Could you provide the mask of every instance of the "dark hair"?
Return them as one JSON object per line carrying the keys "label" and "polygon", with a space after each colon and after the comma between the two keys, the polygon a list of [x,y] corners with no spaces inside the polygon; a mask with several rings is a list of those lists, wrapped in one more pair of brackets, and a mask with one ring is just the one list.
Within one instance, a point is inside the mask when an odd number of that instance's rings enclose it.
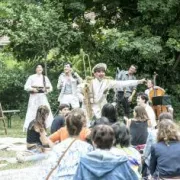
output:
{"label": "dark hair", "polygon": [[70,112],[66,118],[66,124],[68,132],[70,136],[78,136],[81,131],[84,124],[86,118],[85,117],[84,111],[81,109],[79,108],[75,108],[77,109],[74,109]]}
{"label": "dark hair", "polygon": [[69,108],[71,107],[67,104],[61,104],[59,107],[60,112],[61,111],[65,108]]}
{"label": "dark hair", "polygon": [[99,126],[95,126],[93,130],[92,129],[92,133],[91,136],[92,140],[97,147],[97,148],[104,149],[110,149],[112,147],[114,138],[114,132],[112,128],[110,126],[106,125],[97,125]]}
{"label": "dark hair", "polygon": [[69,65],[72,69],[72,64],[69,62],[64,62],[63,66],[64,64],[64,66],[67,65]]}
{"label": "dark hair", "polygon": [[115,135],[115,143],[113,144],[118,145],[118,144],[122,147],[129,147],[130,145],[131,138],[129,130],[126,126],[125,124],[117,122],[118,123],[113,124],[112,127],[114,131]]}
{"label": "dark hair", "polygon": [[110,124],[108,119],[106,117],[102,117],[98,119],[94,121],[94,122],[93,126],[102,125],[102,124],[109,125]]}
{"label": "dark hair", "polygon": [[144,107],[140,106],[136,106],[134,109],[134,110],[136,114],[135,120],[136,119],[140,121],[147,121],[149,119],[148,116],[148,115]]}
{"label": "dark hair", "polygon": [[145,93],[141,92],[137,94],[137,97],[141,97],[141,100],[142,98],[145,102],[146,104],[148,101],[148,97]]}
{"label": "dark hair", "polygon": [[104,105],[101,111],[101,115],[107,118],[108,118],[109,122],[114,123],[117,121],[116,113],[116,109],[115,108],[112,104],[108,103]]}
{"label": "dark hair", "polygon": [[34,126],[34,128],[42,129],[46,129],[45,120],[46,122],[47,115],[49,115],[49,109],[46,105],[42,105],[38,107],[35,120],[33,120],[33,121],[30,125],[29,129],[31,130]]}
{"label": "dark hair", "polygon": [[173,117],[171,113],[167,112],[163,112],[159,115],[158,120],[161,121],[164,119],[169,119],[173,121]]}

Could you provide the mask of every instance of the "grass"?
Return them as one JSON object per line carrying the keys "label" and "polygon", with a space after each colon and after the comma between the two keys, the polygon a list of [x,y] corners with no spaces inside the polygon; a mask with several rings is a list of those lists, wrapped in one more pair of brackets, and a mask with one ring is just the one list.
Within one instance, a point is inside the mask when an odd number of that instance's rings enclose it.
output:
{"label": "grass", "polygon": [[0,121],[1,125],[0,123],[0,137],[11,137],[24,138],[26,137],[26,133],[24,132],[23,131],[23,126],[24,120],[21,119],[17,116],[12,116],[11,121],[11,128],[8,128],[7,125],[7,119],[6,119],[7,135],[5,135],[5,133],[3,123],[4,122]]}

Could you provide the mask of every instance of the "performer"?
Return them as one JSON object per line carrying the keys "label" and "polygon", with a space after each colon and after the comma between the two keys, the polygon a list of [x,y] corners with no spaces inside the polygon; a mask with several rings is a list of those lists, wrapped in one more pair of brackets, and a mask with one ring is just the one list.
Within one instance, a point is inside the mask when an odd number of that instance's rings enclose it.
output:
{"label": "performer", "polygon": [[77,94],[77,85],[81,83],[82,83],[82,79],[77,73],[72,71],[72,65],[68,62],[67,61],[64,65],[64,73],[61,73],[58,80],[57,89],[60,89],[61,91],[58,100],[60,103],[61,104],[67,104],[71,105],[72,108],[78,108],[80,106],[79,101]]}
{"label": "performer", "polygon": [[[121,104],[122,104],[124,112],[124,116],[129,117],[130,111],[130,103],[131,103],[134,96],[136,92],[136,86],[130,86],[132,85],[124,87],[117,88],[116,98],[116,102],[117,110],[119,113],[121,110]],[[136,80],[135,74],[137,70],[137,67],[135,65],[131,65],[128,71],[124,71],[124,70],[118,72],[116,76],[116,80],[126,81],[129,80]]]}
{"label": "performer", "polygon": [[[147,79],[147,88],[149,88],[145,90],[145,95],[146,93],[149,99],[150,104],[152,104],[152,101],[150,97],[150,91],[154,89],[154,90],[158,89],[162,90],[160,91],[164,93],[162,94],[165,94],[165,90],[162,88],[158,86],[154,86],[154,85],[153,81],[149,79],[148,81]],[[173,115],[174,110],[172,106],[170,105],[166,105],[167,111],[171,113]]]}
{"label": "performer", "polygon": [[37,65],[36,68],[36,74],[29,76],[24,87],[24,89],[30,93],[30,94],[27,111],[24,125],[23,130],[26,131],[28,127],[30,122],[35,119],[37,110],[39,106],[43,105],[47,105],[50,111],[48,118],[46,122],[46,127],[50,127],[53,119],[53,116],[51,111],[50,106],[47,99],[46,94],[52,91],[52,86],[48,78],[41,73],[43,73],[43,69],[42,65]]}
{"label": "performer", "polygon": [[112,79],[108,77],[105,77],[105,73],[107,68],[106,64],[102,63],[98,63],[100,64],[95,65],[92,71],[93,71],[94,75],[94,78],[90,78],[86,80],[86,82],[82,84],[78,87],[79,96],[83,103],[83,108],[85,108],[87,113],[88,118],[89,120],[92,119],[92,116],[95,116],[95,118],[100,118],[101,116],[101,110],[103,106],[107,103],[107,99],[106,98],[109,90],[113,88],[118,88],[128,86],[135,86],[144,82],[145,82],[145,79],[139,80],[118,81]]}

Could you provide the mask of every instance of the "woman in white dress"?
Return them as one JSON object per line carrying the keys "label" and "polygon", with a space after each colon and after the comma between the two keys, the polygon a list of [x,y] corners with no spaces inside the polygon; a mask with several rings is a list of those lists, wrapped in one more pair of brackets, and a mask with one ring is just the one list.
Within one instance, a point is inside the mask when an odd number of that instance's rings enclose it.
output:
{"label": "woman in white dress", "polygon": [[48,118],[46,122],[46,126],[47,128],[50,127],[53,120],[53,116],[51,111],[50,106],[48,102],[46,94],[52,91],[52,86],[48,78],[41,73],[43,73],[43,69],[42,65],[37,65],[36,68],[36,74],[29,76],[24,87],[24,89],[30,93],[30,94],[27,111],[24,125],[23,130],[24,131],[26,131],[28,127],[30,122],[35,119],[36,113],[39,106],[43,105],[47,105],[50,111]]}

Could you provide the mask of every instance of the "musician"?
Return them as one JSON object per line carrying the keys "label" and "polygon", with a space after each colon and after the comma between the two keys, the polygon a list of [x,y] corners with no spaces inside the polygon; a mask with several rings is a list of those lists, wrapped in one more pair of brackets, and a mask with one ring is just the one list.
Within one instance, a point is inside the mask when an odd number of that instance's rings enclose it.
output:
{"label": "musician", "polygon": [[[111,89],[124,87],[129,86],[135,86],[144,82],[145,82],[145,79],[139,80],[135,80],[121,81],[113,80],[110,78],[105,76],[106,71],[107,69],[107,65],[103,63],[98,63],[100,64],[95,65],[93,69],[92,69],[94,76],[90,82],[88,82],[89,86],[89,96],[87,97],[84,96],[83,91],[83,89],[84,87],[82,83],[79,87],[79,91],[81,94],[81,99],[83,103],[83,106],[86,110],[87,112],[90,107],[92,114],[97,119],[101,117],[101,110],[103,106],[107,103],[107,99],[106,98],[109,90]],[[90,100],[90,104],[87,104],[88,100],[86,99],[89,98]],[[91,118],[89,117],[88,117],[89,119]]]}
{"label": "musician", "polygon": [[77,85],[81,83],[82,82],[82,78],[75,72],[73,72],[71,63],[67,62],[64,65],[64,73],[61,73],[58,80],[57,89],[61,90],[60,94],[58,98],[59,103],[62,104],[67,104],[71,106],[73,108],[78,108],[80,107],[79,100],[77,94]]}
{"label": "musician", "polygon": [[28,127],[30,122],[35,119],[36,113],[39,106],[43,105],[47,105],[50,111],[48,118],[46,122],[46,127],[50,127],[53,119],[53,117],[48,100],[46,94],[52,91],[52,86],[48,78],[49,77],[44,76],[43,73],[43,69],[42,65],[37,65],[36,68],[36,74],[29,76],[24,86],[24,90],[28,91],[30,94],[27,111],[25,120],[23,128],[24,131],[26,131]]}
{"label": "musician", "polygon": [[[154,86],[154,85],[153,81],[149,79],[148,81],[147,79],[147,84],[146,84],[148,89],[145,90],[145,95],[146,93],[149,99],[150,104],[152,104],[152,101],[150,97],[150,91],[154,89],[157,90],[155,89],[160,89],[165,95],[165,90],[162,88],[158,86]],[[173,116],[173,111],[174,111],[171,105],[168,105],[166,106],[169,113],[170,112]]]}
{"label": "musician", "polygon": [[[117,89],[116,99],[117,107],[118,112],[120,112],[121,107],[120,109],[121,104],[122,104],[124,112],[124,116],[125,116],[129,117],[130,111],[130,103],[131,103],[134,96],[136,92],[136,86],[125,86],[127,87],[122,87]],[[116,76],[116,80],[126,81],[129,80],[136,80],[135,74],[137,70],[137,67],[135,65],[131,65],[127,72],[123,70],[118,72]]]}

